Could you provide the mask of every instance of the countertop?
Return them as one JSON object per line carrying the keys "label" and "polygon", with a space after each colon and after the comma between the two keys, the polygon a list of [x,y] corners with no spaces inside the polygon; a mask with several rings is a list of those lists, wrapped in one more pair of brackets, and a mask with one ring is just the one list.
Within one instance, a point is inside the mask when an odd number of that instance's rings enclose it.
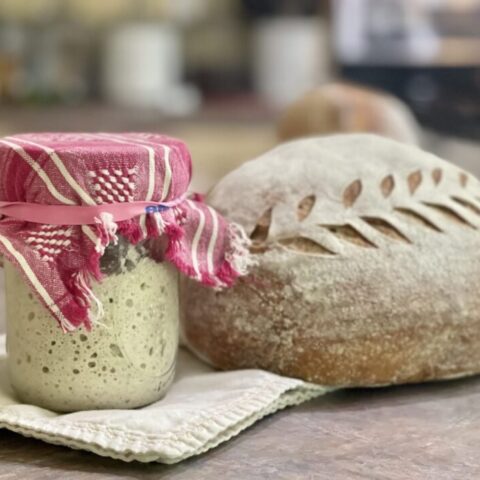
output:
{"label": "countertop", "polygon": [[183,480],[221,479],[225,480],[242,479],[271,479],[306,480],[311,479],[418,480],[467,480],[480,478],[480,457],[478,450],[480,435],[480,376],[468,379],[419,385],[376,389],[350,390],[327,395],[298,407],[292,408],[268,417],[230,441],[203,455],[173,466],[134,463],[128,464],[61,447],[52,446],[5,431],[0,429],[0,480],[168,479]]}

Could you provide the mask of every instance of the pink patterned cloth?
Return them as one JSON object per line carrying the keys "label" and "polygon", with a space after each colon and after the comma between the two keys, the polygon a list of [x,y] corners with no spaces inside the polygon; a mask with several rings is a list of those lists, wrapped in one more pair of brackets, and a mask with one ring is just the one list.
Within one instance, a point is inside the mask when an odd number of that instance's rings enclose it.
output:
{"label": "pink patterned cloth", "polygon": [[120,235],[133,244],[146,239],[165,235],[169,242],[164,256],[182,272],[208,285],[219,287],[232,285],[236,277],[244,273],[247,263],[247,240],[239,227],[230,224],[212,208],[203,203],[198,197],[187,198],[186,194],[191,178],[191,157],[183,142],[163,135],[140,133],[112,134],[85,134],[44,133],[11,136],[0,139],[0,202],[24,202],[28,204],[61,205],[63,211],[70,206],[89,206],[144,201],[172,203],[173,207],[150,213],[143,213],[132,218],[116,222],[112,216],[102,216],[94,223],[79,225],[46,224],[22,220],[5,214],[0,221],[0,251],[19,271],[42,302],[65,331],[72,331],[81,326],[89,329],[93,323],[90,305],[93,295],[91,289],[92,280],[101,281],[100,260],[106,246]]}

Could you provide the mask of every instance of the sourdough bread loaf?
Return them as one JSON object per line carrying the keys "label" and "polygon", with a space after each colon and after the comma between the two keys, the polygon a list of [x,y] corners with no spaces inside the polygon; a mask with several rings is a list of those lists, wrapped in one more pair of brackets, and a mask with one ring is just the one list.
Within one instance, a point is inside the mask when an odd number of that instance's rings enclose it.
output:
{"label": "sourdough bread loaf", "polygon": [[323,135],[335,133],[374,133],[407,143],[419,144],[419,128],[414,116],[406,105],[398,98],[380,91],[351,84],[337,82],[324,85],[308,92],[290,105],[280,117],[277,127],[278,137],[283,141],[314,135]]}
{"label": "sourdough bread loaf", "polygon": [[250,275],[239,280],[234,289],[214,291],[191,282],[184,285],[183,335],[189,347],[203,359],[221,369],[260,368],[322,384],[344,386],[379,385],[450,378],[478,373],[480,369],[480,185],[472,175],[418,148],[371,135],[340,135],[330,137],[299,140],[284,144],[232,172],[221,180],[208,197],[208,201],[230,219],[241,224],[252,238],[252,251],[257,262]]}

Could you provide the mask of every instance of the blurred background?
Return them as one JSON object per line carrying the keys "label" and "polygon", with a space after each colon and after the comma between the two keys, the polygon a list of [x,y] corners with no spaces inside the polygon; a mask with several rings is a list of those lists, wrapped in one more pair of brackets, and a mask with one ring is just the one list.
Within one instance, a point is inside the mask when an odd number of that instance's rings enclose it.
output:
{"label": "blurred background", "polygon": [[340,131],[372,131],[420,145],[480,174],[479,146],[480,134],[480,0],[27,0],[0,0],[0,135],[30,131],[61,130],[111,131],[139,130],[160,131],[184,138],[190,146],[194,161],[194,187],[203,192],[232,167],[271,148],[282,139]]}

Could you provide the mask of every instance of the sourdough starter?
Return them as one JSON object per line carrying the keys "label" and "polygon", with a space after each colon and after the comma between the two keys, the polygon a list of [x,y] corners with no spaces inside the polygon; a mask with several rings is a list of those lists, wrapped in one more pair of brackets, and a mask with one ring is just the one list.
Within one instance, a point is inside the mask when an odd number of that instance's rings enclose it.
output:
{"label": "sourdough starter", "polygon": [[178,273],[169,263],[158,263],[141,253],[141,248],[121,243],[102,258],[102,270],[107,274],[102,283],[94,283],[92,290],[103,306],[105,313],[100,324],[94,326],[90,332],[80,329],[72,333],[64,333],[43,305],[37,300],[16,269],[7,262],[5,266],[6,288],[8,368],[12,386],[22,401],[57,411],[72,411],[90,409],[134,408],[154,402],[163,396],[173,378],[178,339]]}

